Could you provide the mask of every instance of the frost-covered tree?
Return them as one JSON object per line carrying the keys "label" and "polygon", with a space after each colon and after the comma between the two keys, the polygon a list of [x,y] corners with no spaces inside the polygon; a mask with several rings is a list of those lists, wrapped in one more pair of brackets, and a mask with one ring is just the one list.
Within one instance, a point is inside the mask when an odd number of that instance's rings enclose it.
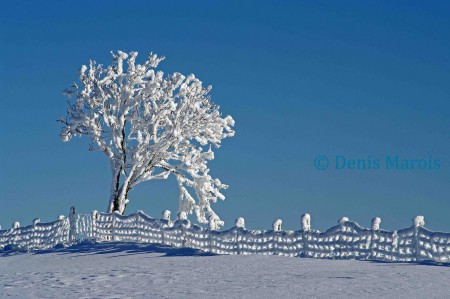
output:
{"label": "frost-covered tree", "polygon": [[219,180],[210,176],[207,161],[215,158],[210,146],[220,147],[222,139],[233,135],[234,119],[230,116],[222,117],[218,106],[211,102],[209,93],[212,86],[205,87],[193,74],[186,76],[179,73],[164,76],[162,71],[155,69],[164,58],[151,53],[143,64],[136,64],[137,52],[126,53],[119,51],[112,54],[114,63],[106,68],[92,60],[88,66],[82,65],[80,72],[81,87],[74,83],[64,92],[69,96],[67,116],[59,119],[63,126],[61,134],[62,141],[68,142],[73,136],[86,135],[90,140],[90,151],[97,150],[105,153],[110,162],[112,173],[111,190],[107,212],[119,211],[123,215],[128,201],[128,192],[142,182],[157,179],[167,179],[171,174],[175,176],[179,186],[179,211],[195,213],[200,223],[207,223],[207,217],[217,217],[210,204],[224,197],[220,190],[228,187]]}

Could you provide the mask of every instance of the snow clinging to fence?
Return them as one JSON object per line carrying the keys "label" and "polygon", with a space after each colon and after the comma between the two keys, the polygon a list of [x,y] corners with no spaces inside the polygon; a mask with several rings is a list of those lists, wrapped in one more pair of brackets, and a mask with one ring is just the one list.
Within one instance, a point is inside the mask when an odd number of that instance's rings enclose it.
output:
{"label": "snow clinging to fence", "polygon": [[369,260],[389,262],[427,262],[450,263],[450,233],[434,232],[424,228],[424,216],[418,216],[413,219],[413,225],[409,228],[393,231],[380,230],[381,219],[377,217],[372,220],[372,229],[364,228],[344,217],[339,220],[337,225],[324,232],[311,229],[311,216],[305,213],[301,218],[301,231],[283,231],[281,218],[273,222],[273,230],[245,230],[245,220],[239,216],[234,227],[224,231],[217,231],[217,219],[212,218],[208,230],[191,223],[182,212],[175,221],[170,221],[170,211],[164,211],[161,219],[152,218],[141,211],[125,216],[115,213],[106,214],[94,211],[90,214],[77,214],[72,206],[68,219],[61,215],[55,222],[41,224],[38,218],[33,221],[33,225],[22,227],[16,221],[11,229],[0,230],[0,250],[38,250],[47,249],[57,246],[68,246],[81,241],[154,243],[178,247],[188,247],[218,254],[258,254],[316,258]]}

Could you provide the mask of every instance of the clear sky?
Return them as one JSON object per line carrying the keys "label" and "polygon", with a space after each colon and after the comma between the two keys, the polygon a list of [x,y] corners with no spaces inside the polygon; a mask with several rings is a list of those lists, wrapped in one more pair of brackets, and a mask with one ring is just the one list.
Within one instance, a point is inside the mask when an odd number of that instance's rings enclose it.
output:
{"label": "clear sky", "polygon": [[[65,113],[67,103],[62,91],[78,78],[78,68],[92,59],[106,65],[111,63],[110,50],[139,51],[141,63],[145,53],[152,51],[167,57],[160,67],[166,72],[193,73],[205,83],[213,85],[212,100],[236,120],[236,136],[225,140],[210,165],[211,173],[230,186],[225,192],[226,200],[214,206],[229,228],[237,216],[244,216],[248,228],[266,229],[277,218],[281,218],[285,229],[298,229],[301,213],[311,213],[313,228],[323,230],[334,225],[339,217],[346,216],[367,227],[374,216],[382,217],[381,227],[392,230],[410,226],[412,216],[424,214],[428,228],[450,232],[450,6],[447,1],[338,1],[172,1],[168,4],[152,1],[5,1],[0,4],[0,138],[0,225],[8,228],[15,219],[27,225],[36,217],[49,222],[61,214],[68,215],[70,205],[75,205],[80,213],[106,210],[111,178],[108,162],[101,152],[88,152],[88,142],[81,137],[64,144],[59,139],[60,126],[55,120]],[[174,178],[165,181],[147,182],[131,191],[127,213],[142,210],[154,217],[159,217],[162,210],[169,209],[176,213],[179,195]],[[408,162],[407,169],[391,168],[394,159],[421,160],[426,162]],[[315,160],[322,155],[328,158],[328,169],[322,170],[325,160]]]}

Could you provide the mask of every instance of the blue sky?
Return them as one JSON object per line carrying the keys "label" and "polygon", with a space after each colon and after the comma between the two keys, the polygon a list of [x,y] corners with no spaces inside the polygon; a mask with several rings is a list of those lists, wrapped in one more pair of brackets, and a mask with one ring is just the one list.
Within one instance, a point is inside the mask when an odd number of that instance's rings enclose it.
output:
{"label": "blue sky", "polygon": [[[60,127],[56,119],[65,113],[66,103],[62,91],[76,80],[79,67],[92,59],[105,65],[111,63],[110,50],[137,51],[142,55],[151,51],[167,57],[160,67],[166,72],[195,73],[204,83],[213,85],[212,100],[236,120],[236,136],[224,141],[210,166],[212,174],[231,186],[225,193],[227,199],[214,206],[229,228],[237,216],[244,216],[249,228],[268,229],[275,218],[282,218],[286,229],[298,229],[300,215],[308,211],[312,216],[312,227],[323,230],[334,225],[339,217],[346,216],[367,227],[373,216],[381,216],[383,229],[396,229],[410,226],[413,215],[424,214],[429,229],[450,231],[450,141],[449,137],[450,55],[450,5],[444,1],[436,1],[431,5],[421,1],[287,1],[218,1],[160,4],[150,1],[48,1],[41,3],[34,1],[8,1],[0,4],[0,92],[1,106],[0,135],[2,142],[0,149],[0,224],[6,228],[15,220],[28,225],[35,216],[49,222],[61,214],[67,214],[71,205],[75,205],[80,213],[106,209],[111,178],[108,163],[103,154],[88,152],[88,141],[78,138],[63,144],[59,138]],[[164,209],[177,210],[178,192],[174,179],[166,181],[147,182],[131,191],[127,213],[142,210],[156,218]],[[342,156],[347,160],[385,160],[387,156],[407,159],[439,161],[439,169],[335,169],[335,156]],[[328,170],[317,170],[314,163],[318,155],[326,155],[330,162]]]}

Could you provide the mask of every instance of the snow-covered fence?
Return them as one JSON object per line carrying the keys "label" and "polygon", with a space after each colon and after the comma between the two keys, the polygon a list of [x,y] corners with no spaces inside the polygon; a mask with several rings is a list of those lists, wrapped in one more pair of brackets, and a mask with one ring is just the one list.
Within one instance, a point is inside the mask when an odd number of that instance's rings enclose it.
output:
{"label": "snow-covered fence", "polygon": [[70,228],[69,219],[61,215],[56,221],[48,223],[41,223],[36,218],[32,225],[21,227],[18,222],[14,222],[12,229],[0,230],[0,249],[29,250],[46,249],[54,247],[60,244],[69,244],[70,242],[69,236]]}
{"label": "snow-covered fence", "polygon": [[30,226],[22,227],[15,222],[12,229],[0,230],[0,249],[34,250],[51,248],[59,244],[67,245],[86,240],[98,242],[123,242],[154,243],[178,247],[188,247],[219,254],[255,254],[278,255],[317,258],[372,260],[390,262],[430,262],[450,263],[450,233],[433,232],[423,227],[425,221],[421,215],[414,218],[412,227],[391,232],[380,229],[381,218],[372,219],[372,228],[364,228],[344,217],[339,220],[339,224],[323,232],[311,229],[310,214],[304,214],[301,219],[302,229],[297,231],[281,231],[282,220],[278,219],[274,222],[272,230],[246,230],[244,218],[238,218],[234,227],[224,231],[215,231],[216,226],[213,221],[207,229],[191,223],[182,212],[176,221],[170,221],[170,211],[164,211],[162,219],[154,219],[140,211],[128,216],[123,216],[117,213],[107,214],[94,211],[90,214],[76,214],[72,207],[68,219],[60,216],[56,222],[42,224],[37,218]]}

